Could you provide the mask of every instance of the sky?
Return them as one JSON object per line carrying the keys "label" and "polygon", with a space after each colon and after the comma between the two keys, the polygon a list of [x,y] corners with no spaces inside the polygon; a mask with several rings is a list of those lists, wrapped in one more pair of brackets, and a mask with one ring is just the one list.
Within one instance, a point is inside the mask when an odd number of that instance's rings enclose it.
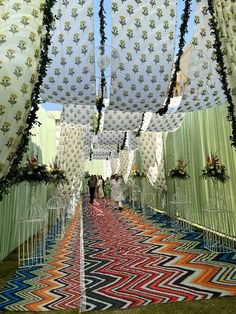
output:
{"label": "sky", "polygon": [[[106,15],[106,32],[107,36],[106,45],[107,43],[106,49],[106,53],[108,56],[110,51],[111,37],[111,4],[112,0],[104,0],[104,7],[106,12],[105,17]],[[100,0],[93,0],[94,4],[94,26],[96,54],[98,57],[98,49],[100,41],[99,24],[99,19],[98,15]],[[177,0],[177,22],[176,31],[177,29],[176,38],[176,43],[175,56],[178,50],[179,29],[181,21],[181,17],[184,7],[185,0]],[[192,9],[188,27],[188,32],[185,38],[186,44],[190,42],[192,37],[193,28],[194,22],[194,5],[192,5]],[[61,110],[63,105],[51,103],[46,103],[42,105],[46,110],[50,111],[55,110]],[[109,90],[110,78],[107,76],[107,85]],[[97,81],[97,88],[98,90],[99,79]],[[98,70],[96,76],[99,78]]]}

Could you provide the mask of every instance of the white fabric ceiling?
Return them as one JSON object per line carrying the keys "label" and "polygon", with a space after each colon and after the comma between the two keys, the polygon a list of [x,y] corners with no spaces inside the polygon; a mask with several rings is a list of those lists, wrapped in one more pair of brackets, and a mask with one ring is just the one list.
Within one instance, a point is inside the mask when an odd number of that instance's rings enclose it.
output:
{"label": "white fabric ceiling", "polygon": [[73,124],[83,126],[87,126],[89,129],[93,128],[94,110],[94,106],[90,106],[82,105],[78,106],[73,104],[66,104],[63,106],[63,110],[61,118],[64,121],[69,124]]}
{"label": "white fabric ceiling", "polygon": [[110,131],[115,131],[117,130],[122,131],[135,130],[139,129],[140,126],[142,121],[142,113],[134,112],[135,113],[130,112],[126,112],[109,110],[105,113],[104,121],[103,130]]}
{"label": "white fabric ceiling", "polygon": [[[57,1],[54,8],[54,12],[58,17],[55,23],[49,56],[52,60],[42,87],[41,98],[46,102],[57,102],[63,104],[62,120],[68,124],[86,127],[83,142],[85,155],[88,159],[92,143],[104,148],[103,154],[107,156],[109,151],[106,147],[110,146],[110,151],[114,151],[113,158],[118,144],[122,145],[124,139],[125,131],[128,131],[125,149],[130,150],[137,149],[137,140],[132,132],[136,131],[143,125],[143,131],[154,132],[169,132],[177,130],[181,125],[184,119],[184,112],[202,109],[219,105],[225,101],[217,74],[212,45],[214,40],[208,24],[210,15],[206,13],[207,5],[207,0],[196,1],[195,23],[192,44],[188,46],[182,59],[181,68],[182,72],[177,77],[185,80],[179,83],[179,87],[184,96],[172,98],[167,115],[162,116],[156,115],[157,110],[164,105],[168,90],[173,69],[173,59],[176,42],[176,0],[143,1],[129,0],[120,0],[112,1],[111,44],[111,69],[110,102],[103,117],[103,123],[102,132],[97,136],[93,135],[96,84],[100,85],[100,79],[96,78],[95,69],[96,64],[95,55],[94,24],[93,1]],[[153,113],[150,121],[146,118],[149,111]],[[100,159],[102,152],[97,150],[96,154]],[[144,111],[145,115],[144,124],[142,120]],[[94,155],[97,148],[94,144]]]}
{"label": "white fabric ceiling", "polygon": [[147,131],[156,132],[173,132],[177,130],[181,125],[183,121],[184,117],[184,114],[182,113],[178,113],[174,114],[167,114],[163,116],[157,115],[158,114],[153,114],[152,118],[149,125],[147,129]]}
{"label": "white fabric ceiling", "polygon": [[125,133],[124,132],[108,131],[104,131],[98,135],[98,144],[101,145],[114,145],[119,144],[120,146],[123,142],[124,137]]}
{"label": "white fabric ceiling", "polygon": [[93,8],[93,0],[87,0],[85,1],[57,1],[54,7],[53,12],[58,18],[55,23],[50,50],[49,57],[52,61],[48,69],[46,78],[44,80],[41,93],[41,98],[46,102],[55,102],[65,104],[71,103],[78,105],[95,105],[95,73],[94,50],[94,36],[93,29],[94,25]]}
{"label": "white fabric ceiling", "polygon": [[188,79],[189,83],[185,90],[178,112],[187,112],[195,110],[206,109],[206,108],[218,106],[226,101],[216,69],[217,65],[213,51],[214,37],[211,32],[209,24],[209,19],[210,17],[207,11],[207,0],[202,0],[196,2],[196,9],[194,21],[194,30],[190,60],[187,73],[185,73]]}
{"label": "white fabric ceiling", "polygon": [[112,32],[111,45],[113,49],[112,54],[112,61],[119,58],[120,62],[117,69],[116,62],[112,62],[112,74],[110,105],[112,109],[126,111],[156,111],[162,106],[165,99],[170,80],[173,63],[173,58],[175,42],[176,12],[176,0],[162,1],[140,1],[128,0],[126,1],[118,0],[112,3]]}

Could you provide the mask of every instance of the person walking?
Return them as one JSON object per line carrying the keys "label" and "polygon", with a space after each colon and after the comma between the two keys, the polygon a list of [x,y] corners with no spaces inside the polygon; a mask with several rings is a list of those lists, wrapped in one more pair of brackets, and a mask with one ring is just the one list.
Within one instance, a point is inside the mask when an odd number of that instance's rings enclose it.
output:
{"label": "person walking", "polygon": [[115,178],[111,180],[111,197],[114,201],[118,203],[119,209],[120,210],[122,210],[122,202],[124,199],[124,198],[122,190],[121,183],[122,183],[118,175],[117,174],[113,177]]}
{"label": "person walking", "polygon": [[111,185],[109,177],[107,177],[105,181],[105,185],[104,189],[105,197],[107,201],[110,200],[111,194]]}
{"label": "person walking", "polygon": [[90,179],[88,181],[89,190],[90,198],[90,203],[93,204],[95,196],[95,193],[97,185],[97,180],[96,176],[92,175],[91,175]]}
{"label": "person walking", "polygon": [[104,198],[104,192],[103,188],[104,184],[104,180],[103,180],[102,176],[99,176],[97,183],[98,190],[97,194],[98,198]]}

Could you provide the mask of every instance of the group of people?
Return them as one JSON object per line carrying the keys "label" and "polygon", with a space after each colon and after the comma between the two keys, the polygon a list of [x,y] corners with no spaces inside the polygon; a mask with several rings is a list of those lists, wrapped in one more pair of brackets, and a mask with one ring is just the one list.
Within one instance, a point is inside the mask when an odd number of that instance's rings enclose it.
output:
{"label": "group of people", "polygon": [[119,210],[122,210],[122,201],[124,200],[123,189],[123,177],[116,174],[111,176],[111,178],[106,177],[106,180],[103,179],[102,176],[91,175],[89,178],[88,183],[90,198],[90,203],[93,204],[94,200],[96,197],[98,198],[110,200],[111,199],[117,203]]}

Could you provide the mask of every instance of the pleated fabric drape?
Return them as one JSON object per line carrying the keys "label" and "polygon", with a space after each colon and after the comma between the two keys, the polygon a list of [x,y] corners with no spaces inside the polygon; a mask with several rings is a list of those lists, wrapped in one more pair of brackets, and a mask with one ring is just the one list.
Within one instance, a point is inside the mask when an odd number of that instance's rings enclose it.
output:
{"label": "pleated fabric drape", "polygon": [[223,104],[222,106],[201,111],[186,114],[184,122],[180,129],[173,133],[168,133],[165,143],[165,156],[168,198],[170,202],[176,187],[174,181],[168,177],[168,170],[176,165],[176,160],[183,159],[188,163],[187,170],[191,177],[187,180],[184,180],[179,188],[181,193],[185,193],[191,204],[187,209],[186,218],[195,223],[202,225],[207,224],[205,209],[214,188],[211,178],[206,180],[202,179],[201,174],[206,162],[206,156],[212,153],[216,153],[220,158],[221,163],[226,166],[226,171],[230,178],[227,183],[219,183],[220,190],[225,202],[225,210],[230,211],[230,219],[226,218],[225,213],[215,214],[214,218],[218,223],[219,232],[228,233],[230,229],[230,234],[236,236],[236,199],[235,195],[236,177],[236,159],[235,150],[231,147],[229,138],[230,134],[230,124],[226,120],[226,108]]}

